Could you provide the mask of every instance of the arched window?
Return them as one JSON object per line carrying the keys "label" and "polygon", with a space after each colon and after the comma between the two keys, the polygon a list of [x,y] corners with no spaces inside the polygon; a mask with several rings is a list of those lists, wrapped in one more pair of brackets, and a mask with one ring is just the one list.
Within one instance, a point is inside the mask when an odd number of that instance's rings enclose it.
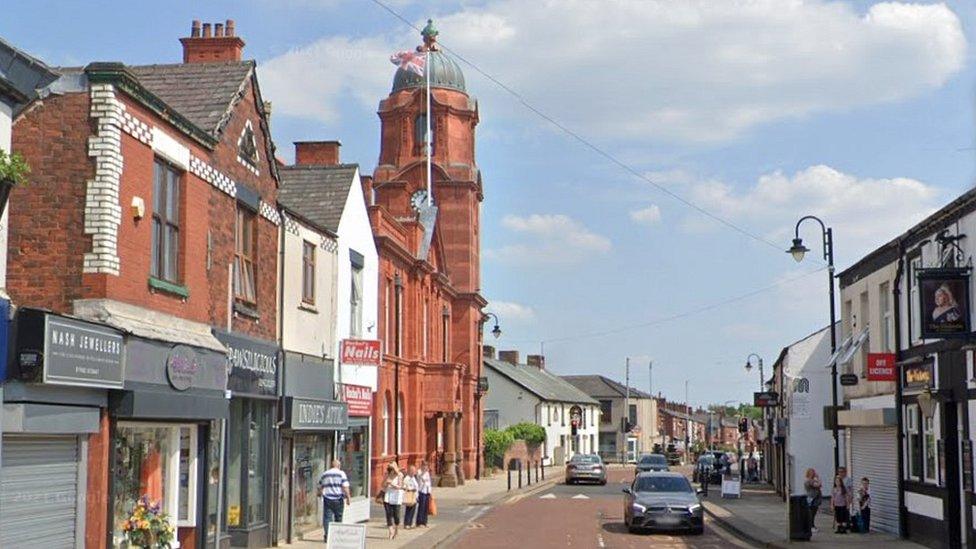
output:
{"label": "arched window", "polygon": [[[426,126],[427,122],[425,113],[421,113],[415,117],[414,135],[415,143],[419,151],[423,153],[426,143]],[[436,149],[436,140],[434,137],[434,125],[432,120],[431,129],[431,141],[432,145],[431,154],[433,155]]]}
{"label": "arched window", "polygon": [[389,451],[390,429],[390,419],[389,415],[390,411],[390,401],[389,394],[385,394],[384,398],[382,416],[382,423],[383,427],[382,431],[383,435],[382,450],[382,455],[388,455]]}
{"label": "arched window", "polygon": [[402,453],[402,442],[405,437],[405,434],[403,428],[403,398],[402,394],[398,396],[397,411],[397,432],[400,434],[397,438],[397,452],[398,454]]}

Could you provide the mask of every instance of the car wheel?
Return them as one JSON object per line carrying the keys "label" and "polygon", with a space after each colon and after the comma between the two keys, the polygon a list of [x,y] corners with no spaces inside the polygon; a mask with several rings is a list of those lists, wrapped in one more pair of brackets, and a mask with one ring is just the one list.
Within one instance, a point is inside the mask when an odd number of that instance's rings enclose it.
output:
{"label": "car wheel", "polygon": [[631,524],[628,524],[627,528],[629,533],[634,534],[639,534],[641,530],[637,527]]}
{"label": "car wheel", "polygon": [[605,486],[607,484],[607,480],[603,479],[605,480],[600,481],[600,485],[603,486]]}
{"label": "car wheel", "polygon": [[692,535],[703,535],[704,531],[704,526],[693,529],[691,532]]}

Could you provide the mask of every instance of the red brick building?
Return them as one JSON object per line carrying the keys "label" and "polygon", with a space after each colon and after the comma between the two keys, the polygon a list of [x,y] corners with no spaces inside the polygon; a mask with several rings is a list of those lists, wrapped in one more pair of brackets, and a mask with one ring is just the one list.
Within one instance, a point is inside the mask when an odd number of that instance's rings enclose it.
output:
{"label": "red brick building", "polygon": [[377,486],[388,463],[395,460],[402,466],[428,459],[445,485],[454,485],[479,472],[481,409],[478,381],[481,375],[481,330],[485,301],[480,294],[480,204],[483,198],[481,175],[475,161],[475,128],[479,120],[477,103],[467,93],[461,68],[438,48],[432,24],[425,28],[423,51],[429,51],[432,94],[433,205],[437,208],[435,221],[428,206],[425,152],[426,100],[424,78],[398,69],[390,95],[380,103],[381,150],[373,181],[365,183],[379,259],[379,333],[384,350],[373,414],[373,479]]}
{"label": "red brick building", "polygon": [[[279,217],[276,204],[278,178],[266,111],[252,61],[240,60],[244,44],[229,21],[212,26],[194,22],[191,36],[183,39],[183,63],[141,66],[102,62],[64,71],[60,86],[15,123],[12,146],[34,167],[29,185],[15,189],[10,201],[8,291],[18,306],[38,307],[100,324],[122,333],[125,352],[125,385],[109,386],[94,378],[70,390],[45,383],[15,384],[7,396],[29,413],[35,405],[74,404],[72,413],[95,407],[96,430],[83,427],[76,452],[87,466],[87,486],[77,500],[85,507],[85,547],[117,546],[122,540],[121,524],[141,494],[160,501],[178,524],[177,538],[184,547],[196,547],[217,533],[217,486],[225,486],[223,516],[234,545],[270,545],[273,427],[276,416],[277,245]],[[228,420],[227,468],[220,465],[221,421]],[[46,431],[46,442],[73,434]],[[15,442],[35,435],[18,433]]]}

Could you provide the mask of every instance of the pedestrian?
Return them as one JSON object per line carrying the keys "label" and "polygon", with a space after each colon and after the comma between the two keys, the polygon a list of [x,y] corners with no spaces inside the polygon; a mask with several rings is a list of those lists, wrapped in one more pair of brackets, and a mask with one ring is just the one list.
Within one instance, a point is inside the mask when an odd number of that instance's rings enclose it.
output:
{"label": "pedestrian", "polygon": [[752,482],[758,482],[758,463],[756,459],[753,455],[749,455],[748,462],[749,480]]}
{"label": "pedestrian", "polygon": [[815,522],[818,511],[822,501],[821,481],[814,468],[810,468],[806,470],[804,487],[806,495],[808,507],[810,511],[810,520],[812,532],[818,532]]}
{"label": "pedestrian", "polygon": [[383,501],[389,537],[390,540],[396,539],[400,522],[400,510],[403,500],[403,476],[400,472],[395,462],[391,462],[387,467],[386,475],[383,482],[384,497]]}
{"label": "pedestrian", "polygon": [[722,474],[727,476],[731,474],[731,465],[730,460],[728,454],[723,453],[719,459],[719,463]]}
{"label": "pedestrian", "polygon": [[430,504],[432,485],[432,481],[428,465],[426,461],[421,461],[419,471],[417,476],[418,486],[417,512],[416,521],[416,526],[428,528],[428,515],[430,508]]}
{"label": "pedestrian", "polygon": [[857,497],[858,503],[858,507],[860,514],[861,527],[859,531],[862,533],[870,533],[871,501],[870,490],[868,477],[862,478],[861,486],[858,491]]}
{"label": "pedestrian", "polygon": [[831,505],[833,509],[834,517],[836,525],[836,533],[841,534],[847,533],[850,521],[850,510],[849,506],[850,496],[844,482],[844,478],[839,474],[835,477],[831,495]]}
{"label": "pedestrian", "polygon": [[341,468],[341,461],[335,458],[331,463],[331,468],[325,471],[320,475],[318,483],[323,501],[323,518],[324,538],[327,543],[329,531],[329,526],[331,522],[341,523],[343,519],[344,506],[350,502],[350,485],[346,474]]}
{"label": "pedestrian", "polygon": [[709,478],[711,473],[710,471],[709,460],[703,457],[698,460],[698,480],[704,497],[707,497],[708,493]]}
{"label": "pedestrian", "polygon": [[416,477],[417,471],[415,465],[410,465],[403,483],[404,495],[403,504],[405,508],[404,523],[404,529],[411,529],[413,525],[417,502],[419,484]]}

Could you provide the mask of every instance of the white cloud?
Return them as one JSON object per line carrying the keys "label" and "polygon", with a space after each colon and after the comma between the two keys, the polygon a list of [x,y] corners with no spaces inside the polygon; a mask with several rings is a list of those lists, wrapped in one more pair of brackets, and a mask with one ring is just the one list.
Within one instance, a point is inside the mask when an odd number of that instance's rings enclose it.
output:
{"label": "white cloud", "polygon": [[487,258],[500,260],[518,262],[559,263],[563,264],[580,262],[593,254],[607,253],[612,247],[609,239],[591,231],[581,223],[566,215],[560,214],[532,214],[527,216],[506,215],[501,221],[502,226],[523,236],[522,242],[484,251]]}
{"label": "white cloud", "polygon": [[489,304],[485,309],[498,315],[501,323],[508,321],[526,321],[535,318],[535,312],[532,307],[518,303],[512,302],[493,300]]}
{"label": "white cloud", "polygon": [[[746,3],[723,0],[646,0],[641,2],[492,0],[443,12],[436,20],[442,43],[473,62],[570,127],[592,135],[630,139],[645,138],[701,142],[728,140],[762,123],[906,98],[940,86],[962,68],[968,46],[958,16],[944,4],[878,2],[861,12],[846,3],[824,0],[754,0]],[[390,52],[409,48],[420,42],[416,32],[390,20],[395,33],[369,38],[328,37],[265,62],[263,83],[281,112],[330,121],[338,114],[337,100],[351,95],[371,110],[388,92],[394,69],[386,60]],[[470,91],[484,100],[493,113],[524,119],[526,112],[509,96],[462,63]]]}
{"label": "white cloud", "polygon": [[660,208],[656,205],[653,204],[645,208],[630,211],[629,214],[631,220],[637,224],[648,225],[657,225],[661,220],[661,213]]}

